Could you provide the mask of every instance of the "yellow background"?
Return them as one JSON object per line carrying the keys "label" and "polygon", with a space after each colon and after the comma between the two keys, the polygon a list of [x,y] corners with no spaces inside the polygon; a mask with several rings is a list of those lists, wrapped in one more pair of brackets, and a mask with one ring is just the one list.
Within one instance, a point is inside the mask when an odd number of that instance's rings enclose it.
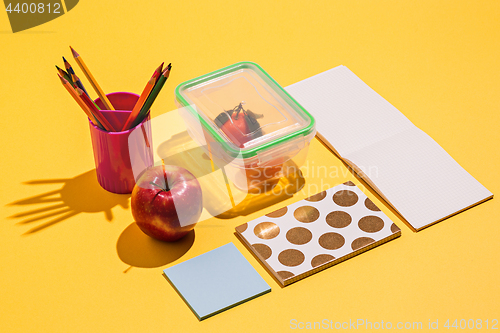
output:
{"label": "yellow background", "polygon": [[[0,13],[1,190],[0,195],[0,332],[86,332],[289,331],[291,319],[306,321],[362,319],[397,322],[438,320],[441,328],[446,319],[483,319],[500,319],[499,249],[500,205],[496,198],[415,234],[368,189],[364,190],[402,230],[402,237],[283,289],[282,290],[233,234],[233,227],[308,195],[303,191],[285,203],[230,220],[212,219],[196,226],[194,245],[188,250],[154,242],[142,235],[133,224],[128,195],[112,195],[97,186],[87,120],[57,79],[54,64],[62,65],[61,55],[72,60],[68,44],[81,53],[105,92],[122,91],[140,92],[152,71],[162,60],[173,64],[172,74],[152,109],[153,117],[174,109],[174,86],[186,80],[242,60],[256,61],[283,87],[343,63],[435,140],[469,172],[493,193],[500,193],[499,159],[500,25],[500,1],[241,1],[81,1],[74,9],[58,19],[27,31],[11,34],[6,12]],[[161,275],[163,269],[227,243],[232,241],[273,289],[271,293],[200,322]],[[343,168],[346,174],[322,180],[332,186],[350,179],[364,186],[314,138],[308,158],[309,163]],[[308,174],[307,184],[321,183],[321,178]]]}

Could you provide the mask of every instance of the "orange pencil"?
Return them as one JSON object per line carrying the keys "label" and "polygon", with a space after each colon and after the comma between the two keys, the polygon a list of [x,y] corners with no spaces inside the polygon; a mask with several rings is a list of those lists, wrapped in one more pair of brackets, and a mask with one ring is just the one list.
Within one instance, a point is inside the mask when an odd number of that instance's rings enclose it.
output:
{"label": "orange pencil", "polygon": [[82,89],[76,87],[76,91],[79,96],[86,105],[90,110],[94,117],[104,126],[107,131],[111,131],[116,132],[116,130],[102,114],[97,108],[89,97],[85,93]]}
{"label": "orange pencil", "polygon": [[87,106],[83,101],[78,95],[77,93],[72,87],[69,82],[65,79],[58,73],[58,77],[59,77],[63,85],[83,110],[90,119],[93,119],[92,114]]}
{"label": "orange pencil", "polygon": [[162,62],[160,66],[155,70],[155,75],[157,72],[157,78],[155,83],[157,82],[163,70],[163,68],[164,62]]}
{"label": "orange pencil", "polygon": [[62,77],[62,76],[58,74],[59,78],[60,78],[62,83],[67,90],[70,94],[72,96],[82,109],[90,120],[94,121],[95,118],[98,127],[104,130],[106,130],[106,129],[97,119],[94,115],[91,110],[80,97],[78,93],[74,90],[69,81]]}
{"label": "orange pencil", "polygon": [[81,56],[71,47],[70,48],[71,50],[74,58],[92,86],[100,98],[107,110],[115,110],[106,95],[100,87],[90,71],[89,70],[85,64]]}
{"label": "orange pencil", "polygon": [[130,114],[121,130],[122,131],[129,129],[129,127],[138,115],[145,101],[148,97],[151,91],[154,87],[156,83],[157,79],[160,75],[163,62],[156,70],[146,85],[144,89]]}

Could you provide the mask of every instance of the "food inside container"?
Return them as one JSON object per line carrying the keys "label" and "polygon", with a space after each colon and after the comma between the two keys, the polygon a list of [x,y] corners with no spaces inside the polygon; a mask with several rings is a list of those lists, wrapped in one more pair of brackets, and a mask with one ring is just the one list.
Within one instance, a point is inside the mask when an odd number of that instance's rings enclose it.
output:
{"label": "food inside container", "polygon": [[207,154],[218,167],[225,170],[229,179],[240,189],[255,192],[269,189],[277,183],[284,173],[284,163],[291,160],[299,167],[304,163],[310,141],[316,133],[314,118],[301,106],[257,64],[250,62],[240,62],[180,84],[175,91],[177,103],[190,135],[199,145],[205,149]]}

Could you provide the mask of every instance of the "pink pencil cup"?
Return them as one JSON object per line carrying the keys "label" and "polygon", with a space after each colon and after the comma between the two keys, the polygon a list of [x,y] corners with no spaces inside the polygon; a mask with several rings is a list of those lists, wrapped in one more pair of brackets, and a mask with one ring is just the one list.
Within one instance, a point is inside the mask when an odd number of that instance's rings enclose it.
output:
{"label": "pink pencil cup", "polygon": [[[149,114],[140,124],[133,128],[128,130],[117,132],[109,132],[99,129],[89,118],[89,124],[95,162],[97,177],[99,184],[106,190],[114,193],[123,194],[131,193],[136,182],[139,176],[137,170],[144,170],[153,165],[152,137],[151,132],[150,118]],[[95,100],[96,104],[101,108],[103,116],[117,129],[121,129],[130,114],[140,95],[126,92],[115,92],[115,93],[106,94],[116,111],[105,110],[105,107],[99,98]],[[143,134],[130,136],[131,133],[140,130]],[[134,178],[134,170],[136,173]]]}

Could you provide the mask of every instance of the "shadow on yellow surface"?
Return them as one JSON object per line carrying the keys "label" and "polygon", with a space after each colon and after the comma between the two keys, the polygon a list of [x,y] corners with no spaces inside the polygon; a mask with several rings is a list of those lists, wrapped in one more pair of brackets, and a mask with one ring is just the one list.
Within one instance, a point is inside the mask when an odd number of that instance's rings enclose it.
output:
{"label": "shadow on yellow surface", "polygon": [[186,236],[175,242],[162,242],[154,239],[143,233],[135,222],[127,227],[121,234],[117,242],[116,248],[119,258],[126,264],[131,266],[123,272],[126,273],[133,267],[148,268],[154,268],[166,265],[180,258],[190,249],[194,242],[195,238],[195,230],[190,231]]}
{"label": "shadow on yellow surface", "polygon": [[23,219],[16,224],[34,226],[30,229],[24,235],[32,234],[70,218],[81,213],[96,213],[103,212],[108,222],[113,220],[112,208],[119,205],[126,209],[129,207],[128,200],[131,195],[115,194],[111,193],[101,188],[97,181],[95,168],[73,178],[34,180],[24,183],[28,185],[62,185],[59,189],[50,191],[10,203],[9,206],[19,206],[25,208],[38,207],[29,210],[14,214],[9,218],[18,219]]}

